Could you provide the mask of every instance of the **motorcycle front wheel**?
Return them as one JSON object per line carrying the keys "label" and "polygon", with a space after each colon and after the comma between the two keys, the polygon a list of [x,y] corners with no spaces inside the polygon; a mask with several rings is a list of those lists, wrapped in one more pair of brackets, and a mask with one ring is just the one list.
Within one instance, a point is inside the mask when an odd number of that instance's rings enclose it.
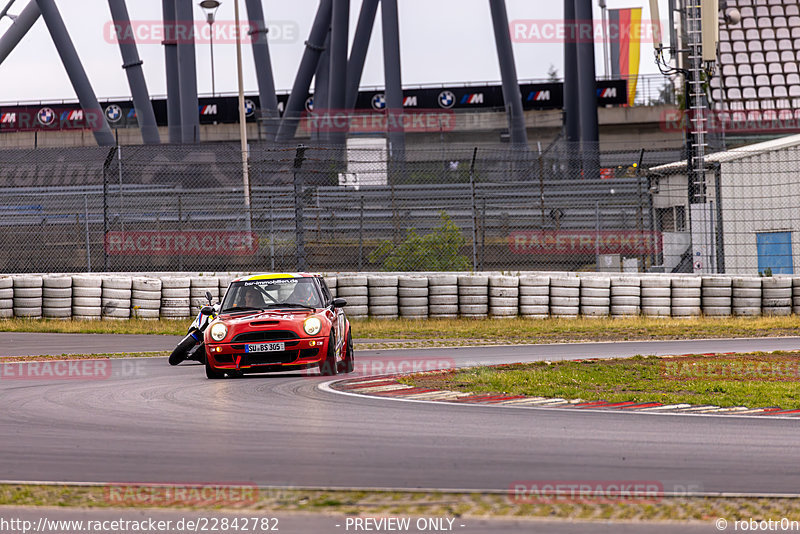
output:
{"label": "motorcycle front wheel", "polygon": [[169,357],[169,365],[175,366],[186,360],[191,350],[198,342],[190,335],[188,335],[178,344]]}

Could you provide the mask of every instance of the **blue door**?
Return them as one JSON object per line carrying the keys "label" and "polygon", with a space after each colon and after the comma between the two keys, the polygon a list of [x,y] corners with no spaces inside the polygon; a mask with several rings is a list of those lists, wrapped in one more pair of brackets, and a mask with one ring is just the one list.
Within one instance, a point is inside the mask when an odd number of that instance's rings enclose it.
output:
{"label": "blue door", "polygon": [[793,266],[791,236],[791,232],[773,232],[769,233],[757,233],[758,272],[763,273],[769,268],[773,274],[793,274]]}

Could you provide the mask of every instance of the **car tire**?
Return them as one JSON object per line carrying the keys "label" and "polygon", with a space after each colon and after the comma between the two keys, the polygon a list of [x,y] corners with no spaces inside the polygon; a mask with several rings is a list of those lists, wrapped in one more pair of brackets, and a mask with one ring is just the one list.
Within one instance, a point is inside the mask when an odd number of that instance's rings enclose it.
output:
{"label": "car tire", "polygon": [[327,345],[326,358],[319,363],[319,368],[321,376],[335,376],[338,370],[337,366],[335,348],[335,337],[333,332],[331,332]]}
{"label": "car tire", "polygon": [[355,365],[354,358],[354,351],[351,328],[350,330],[349,328],[348,333],[346,349],[344,361],[341,363],[339,371],[344,374],[353,373]]}
{"label": "car tire", "polygon": [[206,358],[205,368],[206,374],[207,379],[216,380],[225,378],[225,372],[217,370],[212,367]]}

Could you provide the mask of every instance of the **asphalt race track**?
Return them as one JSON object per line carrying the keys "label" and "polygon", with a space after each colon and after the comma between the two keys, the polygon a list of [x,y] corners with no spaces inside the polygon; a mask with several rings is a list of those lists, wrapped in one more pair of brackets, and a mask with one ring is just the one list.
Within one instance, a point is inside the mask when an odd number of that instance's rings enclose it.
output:
{"label": "asphalt race track", "polygon": [[[78,379],[22,378],[3,376],[0,387],[3,409],[0,413],[0,479],[20,481],[156,482],[175,483],[222,481],[285,486],[473,489],[507,490],[516,480],[622,480],[659,481],[666,490],[688,488],[702,492],[764,493],[797,493],[800,468],[792,459],[800,438],[800,425],[795,421],[751,417],[658,415],[409,403],[383,399],[349,397],[321,391],[316,387],[328,379],[308,373],[273,374],[234,380],[208,381],[199,365],[186,364],[173,368],[161,359],[112,360],[110,373]],[[358,352],[359,368],[374,372],[419,362],[467,364],[619,355],[790,349],[800,349],[800,338],[576,344],[398,351]],[[125,350],[118,342],[107,350]]]}

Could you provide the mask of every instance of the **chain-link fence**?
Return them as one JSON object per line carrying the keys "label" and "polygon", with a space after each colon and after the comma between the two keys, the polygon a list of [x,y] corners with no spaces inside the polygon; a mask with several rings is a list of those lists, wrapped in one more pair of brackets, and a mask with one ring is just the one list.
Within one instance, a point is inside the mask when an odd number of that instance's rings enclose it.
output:
{"label": "chain-link fence", "polygon": [[[532,151],[515,150],[511,145],[479,146],[452,144],[431,149],[417,143],[401,149],[376,138],[355,138],[343,150],[316,145],[298,153],[297,147],[251,146],[247,185],[238,144],[13,150],[0,150],[0,214],[0,268],[5,272],[317,270],[321,271],[550,270],[647,271],[666,265],[663,236],[668,220],[657,191],[648,168],[680,159],[680,153],[644,151],[637,147],[605,152],[558,143]],[[678,228],[679,210],[673,209],[673,231]]]}

